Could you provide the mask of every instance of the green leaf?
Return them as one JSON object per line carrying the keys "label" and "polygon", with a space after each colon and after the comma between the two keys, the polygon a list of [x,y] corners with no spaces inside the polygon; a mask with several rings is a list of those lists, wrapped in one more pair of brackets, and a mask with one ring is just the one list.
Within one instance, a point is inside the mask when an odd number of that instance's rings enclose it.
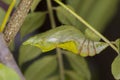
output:
{"label": "green leaf", "polygon": [[[62,24],[65,24],[74,26],[81,30],[83,33],[86,28],[87,27],[83,27],[83,24],[82,24],[71,14],[65,9],[62,7],[57,7],[56,12],[57,10],[57,16],[59,20]],[[74,11],[71,7],[70,8]]]}
{"label": "green leaf", "polygon": [[[13,0],[3,0],[3,2],[5,2],[7,4],[11,4]],[[18,4],[19,4],[20,0],[15,0],[16,2],[15,8]]]}
{"label": "green leaf", "polygon": [[85,32],[85,36],[89,39],[95,41],[99,41],[101,38],[92,31],[90,29],[86,29]]}
{"label": "green leaf", "polygon": [[[6,13],[0,6],[0,27],[1,27],[3,20],[5,16],[5,12]],[[13,0],[1,0],[7,4],[10,4],[12,1]],[[18,4],[20,0],[16,0],[16,6]]]}
{"label": "green leaf", "polygon": [[45,80],[60,80],[59,77],[59,75],[54,75],[49,77]]}
{"label": "green leaf", "polygon": [[21,31],[20,32],[22,37],[26,36],[25,35],[30,33],[31,32],[32,32],[40,27],[44,22],[46,14],[45,12],[36,12],[32,13],[28,14],[28,15],[25,20],[21,28]]}
{"label": "green leaf", "polygon": [[[111,19],[115,13],[117,8],[117,6],[119,2],[119,0],[110,1],[108,0],[88,0],[90,1],[86,0],[73,0],[75,1],[71,0],[66,0],[67,5],[69,5],[73,8],[76,13],[82,17],[90,24],[96,29],[100,32],[103,32],[106,26],[106,25]],[[106,15],[106,12],[108,12],[110,13]],[[111,10],[108,9],[111,8]],[[81,26],[84,27],[86,26]]]}
{"label": "green leaf", "polygon": [[[70,71],[70,70],[65,71],[65,74],[66,74],[67,78],[66,80],[88,80],[88,79],[85,78],[84,76],[80,75],[74,71]],[[90,80],[90,79],[89,80]]]}
{"label": "green leaf", "polygon": [[36,57],[41,54],[41,52],[39,48],[33,46],[27,45],[23,45],[20,47],[19,58],[19,64],[20,66],[24,63]]}
{"label": "green leaf", "polygon": [[31,7],[31,10],[33,13],[39,3],[42,1],[40,0],[34,0]]}
{"label": "green leaf", "polygon": [[0,6],[0,27],[1,27],[5,14],[5,12]]}
{"label": "green leaf", "polygon": [[[81,6],[83,5],[84,0],[66,0],[66,3],[72,7],[75,11],[80,10],[81,10]],[[89,2],[89,1],[88,0],[88,2]]]}
{"label": "green leaf", "polygon": [[96,2],[96,0],[88,0],[90,1],[86,0],[81,0],[81,4],[80,6],[77,2],[76,4],[78,4],[78,7],[75,8],[75,10],[77,13],[77,14],[81,16],[86,20],[88,17],[87,17],[90,12],[91,14],[91,9],[92,9]]}
{"label": "green leaf", "polygon": [[[94,5],[90,8],[92,9],[89,9],[89,12],[86,18],[84,19],[96,29],[100,32],[103,32],[106,26],[106,25],[111,19],[115,13],[117,8],[117,3],[118,5],[119,0],[112,0],[114,1],[106,0],[94,0],[94,4],[91,5]],[[105,14],[108,12],[109,12],[109,14]],[[111,7],[111,11],[110,9]]]}
{"label": "green leaf", "polygon": [[115,79],[118,80],[120,79],[120,55],[118,55],[115,59],[112,64],[112,73]]}
{"label": "green leaf", "polygon": [[10,4],[12,1],[13,0],[1,0],[7,4]]}
{"label": "green leaf", "polygon": [[[71,66],[77,73],[75,74],[78,74],[81,78],[81,80],[90,80],[91,78],[90,70],[89,69],[87,63],[84,58],[77,55],[72,54],[68,52],[65,52],[65,54]],[[75,80],[77,79],[72,79]],[[72,73],[71,72],[71,74],[72,74]]]}
{"label": "green leaf", "polygon": [[0,80],[20,80],[20,79],[17,73],[12,69],[8,67],[7,67],[4,65],[0,63]]}
{"label": "green leaf", "polygon": [[117,47],[119,51],[120,54],[120,39],[117,39],[115,42],[115,44]]}
{"label": "green leaf", "polygon": [[46,78],[47,77],[51,75],[56,69],[57,68],[57,64],[56,57],[54,56],[47,56],[43,58],[36,61],[31,65],[29,67],[25,73],[26,80],[45,80]]}
{"label": "green leaf", "polygon": [[[73,11],[74,11],[90,24],[97,30],[100,32],[103,32],[106,26],[106,25],[111,19],[115,13],[117,8],[118,2],[120,0],[108,1],[110,0],[103,1],[105,0],[98,0],[100,1],[94,0],[73,0],[75,1],[71,0],[66,0],[67,6],[68,4]],[[85,31],[86,27],[86,26],[82,24],[77,20],[76,21],[76,17],[75,19],[74,16],[63,8],[62,7],[58,7],[57,11],[57,15],[60,22],[63,24],[73,25],[78,28],[83,32]],[[95,35],[92,36],[88,33],[85,35],[89,36],[87,37],[93,40],[96,40],[97,38],[97,42],[100,38]],[[110,14],[106,15],[106,12],[110,12],[108,13]],[[109,9],[111,6],[111,10],[109,11]],[[88,31],[87,29],[86,31]]]}
{"label": "green leaf", "polygon": [[[72,70],[67,70],[63,71],[65,72],[65,80],[87,80],[84,76],[80,75],[76,72]],[[58,74],[56,75],[51,76],[44,80],[60,80],[60,78]],[[90,80],[90,79],[89,78],[89,80]]]}
{"label": "green leaf", "polygon": [[93,55],[98,54],[105,49],[108,45],[107,43],[102,42],[98,42],[87,39],[79,30],[72,26],[62,26],[58,27],[54,29],[53,29],[41,34],[39,34],[31,38],[22,44],[26,45],[30,44],[31,45],[38,47],[43,51],[41,52],[45,52],[55,49],[57,47],[70,51],[76,54],[78,54],[85,57],[86,56],[95,56]]}
{"label": "green leaf", "polygon": [[[95,0],[88,0],[90,1],[86,0],[73,0],[75,1],[71,0],[66,0],[67,5],[71,6],[78,15],[79,15],[86,20],[87,20],[88,16],[89,13],[90,15],[92,7],[96,4],[93,4],[97,1]],[[84,25],[82,27],[86,28]]]}
{"label": "green leaf", "polygon": [[[97,1],[95,0],[88,0],[90,1],[86,0],[73,0],[75,1],[71,0],[66,0],[67,5],[71,6],[75,11],[75,12],[86,20],[88,15],[91,11],[92,7],[93,7],[95,2]],[[84,27],[85,27],[85,26],[84,25]]]}

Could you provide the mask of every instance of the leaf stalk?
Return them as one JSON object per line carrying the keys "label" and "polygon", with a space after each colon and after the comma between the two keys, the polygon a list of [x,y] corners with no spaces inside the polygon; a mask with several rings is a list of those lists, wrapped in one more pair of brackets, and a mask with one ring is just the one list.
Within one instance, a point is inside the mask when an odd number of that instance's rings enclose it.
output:
{"label": "leaf stalk", "polygon": [[4,19],[2,25],[0,27],[0,32],[3,32],[4,29],[8,19],[15,5],[16,1],[17,0],[13,0],[9,7]]}
{"label": "leaf stalk", "polygon": [[[58,59],[59,66],[60,76],[60,80],[65,80],[64,71],[63,59],[61,50],[59,49],[61,48],[56,48],[57,55]],[[53,11],[52,6],[51,0],[47,0],[47,3],[49,15],[51,24],[51,26],[53,29],[57,26],[56,25],[53,12],[52,9]]]}

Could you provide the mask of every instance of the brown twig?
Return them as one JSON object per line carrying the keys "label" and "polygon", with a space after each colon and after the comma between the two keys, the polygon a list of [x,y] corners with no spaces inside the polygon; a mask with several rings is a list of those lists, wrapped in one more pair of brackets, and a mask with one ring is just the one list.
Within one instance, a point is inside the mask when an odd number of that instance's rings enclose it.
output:
{"label": "brown twig", "polygon": [[29,11],[31,7],[32,1],[34,0],[21,0],[21,1],[17,8],[11,17],[9,21],[7,26],[6,27],[5,31],[4,32],[4,36],[5,40],[7,43],[8,44],[12,41],[18,32],[24,21],[27,15],[27,14]]}
{"label": "brown twig", "polygon": [[0,33],[0,62],[13,69],[17,72],[21,79],[21,80],[25,80],[25,79],[21,72],[14,59],[11,53],[8,48],[6,43],[3,37],[3,35],[4,34]]}
{"label": "brown twig", "polygon": [[7,66],[14,69],[19,75],[21,79],[21,80],[25,80],[25,79],[16,63],[13,57],[6,44],[9,44],[14,38],[22,25],[25,19],[25,18],[27,15],[31,7],[31,5],[33,1],[34,0],[21,0],[21,1],[17,8],[11,17],[9,21],[7,26],[6,27],[5,31],[4,32],[4,39],[2,33],[0,33],[0,62],[1,62]]}

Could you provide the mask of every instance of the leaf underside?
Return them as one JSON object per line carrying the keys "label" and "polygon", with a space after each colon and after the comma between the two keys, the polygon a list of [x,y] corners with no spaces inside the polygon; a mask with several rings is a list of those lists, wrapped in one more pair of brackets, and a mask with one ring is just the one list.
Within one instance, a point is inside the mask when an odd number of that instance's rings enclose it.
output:
{"label": "leaf underside", "polygon": [[76,54],[78,54],[85,57],[88,56],[95,56],[93,55],[98,54],[106,48],[109,45],[103,42],[92,41],[92,40],[86,38],[82,33],[83,32],[79,32],[81,31],[77,29],[72,26],[69,26],[66,25],[58,27],[54,29],[53,29],[41,34],[39,34],[31,38],[22,44],[26,45],[29,44],[40,48],[42,52],[45,52],[55,49],[56,47],[64,49],[72,52]]}

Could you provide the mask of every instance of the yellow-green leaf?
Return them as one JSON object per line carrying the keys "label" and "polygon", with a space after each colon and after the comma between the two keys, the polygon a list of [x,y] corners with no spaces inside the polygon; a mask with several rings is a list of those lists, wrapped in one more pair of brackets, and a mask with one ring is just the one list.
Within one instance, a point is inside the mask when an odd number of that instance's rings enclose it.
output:
{"label": "yellow-green leaf", "polygon": [[77,74],[75,71],[72,71],[68,70],[66,71],[65,72],[65,73],[67,77],[67,79],[65,80],[91,80],[89,79],[85,79],[87,78],[82,75]]}
{"label": "yellow-green leaf", "polygon": [[[76,27],[82,31],[83,33],[86,28],[87,27],[83,27],[83,24],[79,22],[76,18],[65,9],[64,8],[60,6],[61,7],[58,7],[56,8],[57,16],[60,22],[63,24],[71,25]],[[70,7],[74,12],[74,8],[73,10],[70,6],[67,7]]]}
{"label": "yellow-green leaf", "polygon": [[120,55],[118,55],[115,59],[112,64],[112,73],[115,79],[118,80],[120,79]]}
{"label": "yellow-green leaf", "polygon": [[28,14],[28,15],[25,20],[22,26],[20,31],[21,35],[21,37],[24,37],[25,35],[30,33],[39,28],[44,22],[46,14],[45,12],[35,12]]}
{"label": "yellow-green leaf", "polygon": [[94,33],[94,32],[89,29],[86,29],[85,32],[85,36],[89,39],[93,40],[94,41],[99,41],[101,38]]}
{"label": "yellow-green leaf", "polygon": [[0,6],[0,27],[1,27],[5,14],[5,12]]}
{"label": "yellow-green leaf", "polygon": [[[79,75],[78,77],[80,78],[81,76],[81,79],[72,79],[75,80],[90,80],[91,79],[91,75],[90,71],[88,67],[87,61],[82,57],[77,55],[69,54],[69,52],[65,51],[65,53],[64,51],[65,55],[67,58],[69,62],[69,63],[71,66],[73,70],[76,75]],[[71,72],[70,71],[70,73],[71,73]],[[76,77],[77,77],[78,76],[76,76]]]}
{"label": "yellow-green leaf", "polygon": [[54,75],[49,77],[45,80],[60,80],[60,79],[59,75]]}
{"label": "yellow-green leaf", "polygon": [[46,56],[44,57],[43,58],[36,61],[32,64],[31,64],[27,70],[26,70],[25,74],[26,80],[46,80],[46,78],[50,76],[52,73],[53,75],[53,71],[54,73],[57,67],[57,65],[56,56]]}
{"label": "yellow-green leaf", "polygon": [[115,41],[115,45],[116,45],[119,51],[120,54],[120,38]]}
{"label": "yellow-green leaf", "polygon": [[20,79],[17,73],[12,69],[8,67],[7,67],[4,65],[0,63],[0,80],[20,80]]}
{"label": "yellow-green leaf", "polygon": [[31,8],[32,13],[36,8],[40,1],[41,3],[41,0],[40,0],[33,0],[33,2]]}
{"label": "yellow-green leaf", "polygon": [[[11,4],[13,0],[3,0],[3,2],[5,2],[7,4]],[[16,4],[15,7],[19,4],[20,0],[16,0]]]}
{"label": "yellow-green leaf", "polygon": [[41,54],[41,53],[40,49],[34,46],[26,45],[21,45],[19,53],[19,64],[20,66],[24,63],[31,60],[32,59],[34,59],[36,57]]}

